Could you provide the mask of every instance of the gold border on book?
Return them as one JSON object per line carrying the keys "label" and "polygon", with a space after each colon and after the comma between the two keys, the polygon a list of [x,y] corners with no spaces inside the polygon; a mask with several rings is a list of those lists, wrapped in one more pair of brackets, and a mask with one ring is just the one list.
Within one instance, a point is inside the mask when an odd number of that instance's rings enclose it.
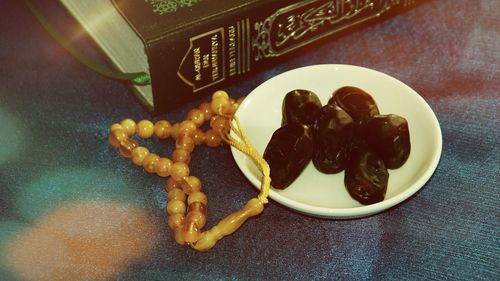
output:
{"label": "gold border on book", "polygon": [[[413,4],[416,0],[334,0],[330,1],[318,0],[304,1],[279,9],[273,14],[262,21],[255,23],[255,29],[258,35],[252,39],[252,48],[256,50],[254,58],[255,61],[269,57],[277,57],[330,35],[380,16],[395,6],[400,5],[407,6]],[[284,17],[289,23],[288,28],[291,28],[293,21],[297,18],[303,22],[308,22],[309,26],[301,31],[301,34],[294,34],[299,30],[289,30],[290,34],[286,39],[279,44],[272,43],[279,38],[273,37],[272,31],[278,24],[280,28],[284,26],[282,22],[274,22],[280,17]],[[327,24],[333,25],[337,24],[346,21],[345,24],[333,29],[325,29],[325,32],[316,35],[305,40],[300,41],[302,36],[312,33]],[[378,10],[371,12],[367,15],[351,22],[347,22],[368,9],[373,9],[380,7]],[[283,44],[292,37],[297,43],[280,50],[275,49]],[[318,2],[316,7],[312,7],[301,14],[295,14],[300,8],[311,4]],[[318,17],[312,19],[302,20],[302,19],[314,14]],[[333,8],[335,15],[328,17],[324,15],[332,11]],[[346,9],[346,5],[351,7]],[[300,25],[301,29],[305,26]]]}
{"label": "gold border on book", "polygon": [[250,19],[248,18],[245,19],[246,27],[246,42],[247,54],[246,61],[247,59],[246,66],[247,66],[246,71],[250,71],[251,69],[251,64],[250,66],[251,60],[251,40],[250,23]]}
{"label": "gold border on book", "polygon": [[[226,70],[225,63],[226,65],[225,50],[225,29],[222,27],[220,27],[190,38],[190,44],[189,48],[180,63],[177,71],[177,75],[187,84],[193,88],[193,92],[197,92],[209,87],[226,80]],[[217,80],[202,86],[203,87],[196,88],[196,85],[188,79],[181,73],[181,69],[190,53],[193,48],[193,41],[200,38],[205,37],[212,34],[218,33],[219,32],[222,36],[222,42],[221,46],[222,50],[221,52],[222,56],[222,65],[221,78]]]}

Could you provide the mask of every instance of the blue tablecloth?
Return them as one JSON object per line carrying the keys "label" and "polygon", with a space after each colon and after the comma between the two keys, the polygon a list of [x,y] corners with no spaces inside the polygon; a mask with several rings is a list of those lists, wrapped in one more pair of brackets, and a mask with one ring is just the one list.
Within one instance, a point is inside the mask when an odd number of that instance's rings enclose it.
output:
{"label": "blue tablecloth", "polygon": [[[406,202],[377,215],[355,220],[328,220],[304,216],[271,201],[261,216],[248,222],[234,234],[222,240],[208,253],[200,253],[176,244],[165,224],[165,193],[162,179],[146,173],[121,157],[107,142],[108,126],[127,117],[137,120],[151,118],[123,84],[102,77],[78,63],[50,37],[20,1],[0,1],[0,280],[7,280],[407,280],[500,280],[500,199],[498,187],[500,182],[500,122],[498,116],[500,101],[500,2],[496,0],[432,1],[381,23],[315,46],[272,68],[253,75],[226,88],[233,97],[243,96],[264,81],[287,70],[311,64],[336,63],[357,65],[375,69],[393,76],[409,85],[424,97],[438,117],[443,132],[443,152],[438,168],[425,186]],[[199,148],[192,155],[191,173],[200,177],[209,199],[208,226],[213,225],[226,214],[238,209],[258,193],[237,168],[227,147],[219,149]],[[73,35],[80,49],[98,61],[104,58],[85,35],[71,32],[78,26],[54,1],[43,1],[42,9],[64,33]],[[190,104],[158,117],[176,122],[182,120],[188,110],[198,104]],[[167,145],[153,142],[151,147],[168,151]]]}

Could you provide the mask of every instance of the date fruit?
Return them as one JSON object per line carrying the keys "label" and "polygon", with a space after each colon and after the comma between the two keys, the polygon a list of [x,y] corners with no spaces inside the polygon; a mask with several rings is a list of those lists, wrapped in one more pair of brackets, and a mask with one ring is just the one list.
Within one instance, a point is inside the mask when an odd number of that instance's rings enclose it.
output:
{"label": "date fruit", "polygon": [[343,170],[348,154],[348,148],[353,136],[353,120],[343,109],[335,105],[326,105],[320,109],[320,112],[314,127],[314,152],[312,162],[318,171],[329,174],[337,173]]}
{"label": "date fruit", "polygon": [[411,148],[408,124],[406,119],[400,116],[393,114],[386,115],[377,115],[372,117],[367,123],[365,128],[366,132],[366,137],[370,145],[377,154],[382,158],[389,169],[396,169],[400,167],[405,163],[409,156]]}
{"label": "date fruit", "polygon": [[286,94],[282,104],[282,125],[289,123],[295,123],[304,125],[309,126],[313,125],[320,110],[322,106],[318,96],[314,93],[310,91],[301,89],[298,89],[291,91]]}
{"label": "date fruit", "polygon": [[288,123],[274,132],[264,152],[263,158],[269,163],[271,184],[274,188],[283,189],[287,187],[300,175],[312,158],[314,146],[312,133],[310,128],[304,125],[300,125],[295,123]]}
{"label": "date fruit", "polygon": [[360,89],[356,87],[349,86],[345,86],[335,91],[330,99],[329,98],[328,104],[334,104],[340,107],[346,111],[357,124],[363,124],[374,115],[379,114],[379,110],[376,103],[371,95]]}
{"label": "date fruit", "polygon": [[354,145],[345,169],[344,182],[347,189],[351,197],[365,205],[372,204],[383,201],[386,193],[389,176],[388,172],[383,160],[378,155],[373,152],[365,145]]}
{"label": "date fruit", "polygon": [[373,97],[362,89],[350,86],[344,86],[333,92],[326,106],[322,106],[318,96],[309,90],[297,89],[289,92],[285,95],[282,105],[282,127],[275,131],[264,152],[264,158],[270,166],[271,183],[274,188],[283,189],[289,186],[302,172],[311,160],[318,171],[328,174],[338,173],[345,169],[344,180],[344,185],[352,198],[365,205],[373,204],[384,200],[387,188],[389,177],[388,169],[398,169],[408,160],[411,148],[408,123],[405,118],[394,114],[381,115]]}

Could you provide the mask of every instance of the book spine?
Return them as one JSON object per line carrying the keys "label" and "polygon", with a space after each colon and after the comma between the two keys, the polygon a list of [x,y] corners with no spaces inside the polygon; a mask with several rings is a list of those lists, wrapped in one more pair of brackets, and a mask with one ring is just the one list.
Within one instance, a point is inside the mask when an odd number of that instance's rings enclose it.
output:
{"label": "book spine", "polygon": [[210,22],[200,23],[191,29],[152,44],[148,47],[153,85],[155,112],[161,113],[196,96],[201,96],[223,87],[227,83],[262,66],[272,65],[276,59],[342,31],[398,13],[411,7],[421,1],[413,0],[313,0],[309,1],[287,1],[279,6],[271,1],[264,6],[258,5],[230,14],[221,15]]}

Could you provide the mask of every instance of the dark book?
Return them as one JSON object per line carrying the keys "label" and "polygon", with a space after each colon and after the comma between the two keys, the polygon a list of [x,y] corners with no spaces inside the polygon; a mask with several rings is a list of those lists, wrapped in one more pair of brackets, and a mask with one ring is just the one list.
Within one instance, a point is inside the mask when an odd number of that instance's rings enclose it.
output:
{"label": "dark book", "polygon": [[199,0],[59,0],[81,24],[119,70],[125,72],[148,72],[151,78],[151,85],[142,86],[134,85],[134,93],[152,114],[162,113],[195,98],[212,92],[250,72],[277,63],[279,58],[305,46],[338,33],[394,15],[409,8],[422,1],[414,0],[312,0],[308,1],[280,0],[234,0],[228,1]]}

